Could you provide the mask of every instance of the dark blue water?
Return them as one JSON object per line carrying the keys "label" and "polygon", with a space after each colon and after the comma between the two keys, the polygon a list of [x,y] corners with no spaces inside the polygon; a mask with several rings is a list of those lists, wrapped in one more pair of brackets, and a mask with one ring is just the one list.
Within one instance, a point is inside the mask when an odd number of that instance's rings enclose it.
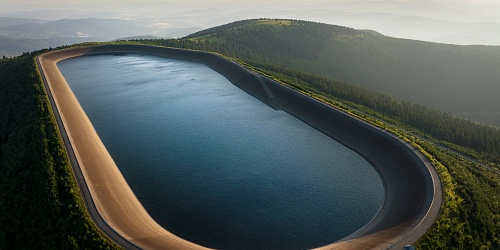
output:
{"label": "dark blue water", "polygon": [[380,176],[366,160],[354,152],[283,111],[276,111],[233,85],[226,79],[201,63],[143,55],[100,55],[70,59],[58,63],[59,67],[116,163],[138,198],[154,219],[166,229],[183,238],[208,247],[224,249],[306,249],[330,244],[352,233],[370,221],[383,203],[384,191]]}

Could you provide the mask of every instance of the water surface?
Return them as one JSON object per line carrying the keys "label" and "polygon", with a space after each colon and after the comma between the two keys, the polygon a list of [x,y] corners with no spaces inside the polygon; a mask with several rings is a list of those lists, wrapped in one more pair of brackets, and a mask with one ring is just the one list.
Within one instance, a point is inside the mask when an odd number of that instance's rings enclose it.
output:
{"label": "water surface", "polygon": [[283,111],[276,111],[233,85],[221,75],[200,63],[152,56],[130,54],[121,56],[111,55],[88,56],[64,60],[57,64],[114,160],[137,197],[154,219],[166,229],[183,238],[208,247],[223,249],[307,249],[330,244],[352,233],[370,221],[383,203],[384,195],[383,185],[377,172],[363,157]]}

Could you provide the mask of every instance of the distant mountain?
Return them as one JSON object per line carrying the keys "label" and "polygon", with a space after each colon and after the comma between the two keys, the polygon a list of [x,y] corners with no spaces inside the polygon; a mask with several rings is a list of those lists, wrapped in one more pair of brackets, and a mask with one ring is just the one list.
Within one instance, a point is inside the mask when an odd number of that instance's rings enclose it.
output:
{"label": "distant mountain", "polygon": [[65,19],[44,23],[26,23],[0,28],[0,34],[13,37],[22,38],[40,38],[45,39],[55,37],[99,37],[110,40],[121,37],[136,35],[149,35],[153,31],[144,27],[147,25],[137,21],[113,19],[105,19],[90,18],[86,19]]}
{"label": "distant mountain", "polygon": [[100,39],[95,38],[89,38],[67,37],[55,37],[47,39],[39,39],[19,38],[15,38],[3,36],[0,36],[0,56],[12,57],[17,56],[25,52],[29,52],[43,48],[56,47],[63,45],[69,45],[89,41],[96,41]]}
{"label": "distant mountain", "polygon": [[500,127],[500,65],[500,46],[472,46],[450,45],[387,37],[372,31],[357,30],[344,27],[304,21],[260,19],[240,21],[212,28],[195,33],[186,38],[227,44],[239,48],[232,51],[240,51],[240,55],[232,55],[253,60],[267,61],[282,66],[343,81],[376,90],[409,101],[422,104],[435,109],[439,109],[465,118]]}
{"label": "distant mountain", "polygon": [[444,17],[442,19],[411,15],[383,13],[381,12],[369,12],[365,13],[361,12],[335,12],[334,10],[312,11],[306,10],[297,15],[298,19],[307,20],[313,20],[325,23],[333,24],[361,29],[368,29],[375,30],[385,35],[393,37],[435,42],[452,44],[467,45],[479,44],[484,45],[500,45],[500,22],[473,21],[456,18],[451,19]]}
{"label": "distant mountain", "polygon": [[30,23],[38,24],[42,24],[48,21],[45,21],[36,19],[18,18],[4,17],[0,17],[0,29],[11,26]]}
{"label": "distant mountain", "polygon": [[95,18],[79,19],[63,19],[55,21],[47,21],[34,19],[18,18],[0,17],[0,56],[16,56],[22,54],[23,52],[37,50],[50,47],[56,47],[62,45],[70,45],[76,43],[91,41],[109,41],[120,37],[137,36],[147,36],[157,31],[147,23],[137,21],[113,19],[99,19]]}
{"label": "distant mountain", "polygon": [[483,22],[465,23],[446,21],[420,17],[410,16],[394,16],[394,17],[377,21],[363,25],[368,28],[375,29],[385,34],[391,34],[396,37],[429,41],[452,44],[472,45],[477,44],[491,45],[500,44],[500,23],[490,22]]}

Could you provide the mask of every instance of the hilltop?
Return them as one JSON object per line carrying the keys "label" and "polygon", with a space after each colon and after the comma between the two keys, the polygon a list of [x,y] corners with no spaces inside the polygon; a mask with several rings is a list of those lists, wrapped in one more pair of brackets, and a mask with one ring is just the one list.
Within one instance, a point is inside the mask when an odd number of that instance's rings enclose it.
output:
{"label": "hilltop", "polygon": [[461,117],[500,127],[500,100],[497,96],[500,91],[500,46],[470,46],[442,44],[388,37],[374,31],[366,30],[356,30],[351,28],[319,23],[294,20],[259,19],[239,21],[201,31],[185,37],[187,39],[225,45],[233,48],[231,56],[259,62],[265,62],[357,85],[391,95],[406,101],[417,103]]}

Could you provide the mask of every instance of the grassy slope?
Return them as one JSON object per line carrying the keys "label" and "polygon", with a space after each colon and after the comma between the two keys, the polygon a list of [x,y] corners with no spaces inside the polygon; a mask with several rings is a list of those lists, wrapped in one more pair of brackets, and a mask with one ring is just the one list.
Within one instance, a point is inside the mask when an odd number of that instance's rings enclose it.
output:
{"label": "grassy slope", "polygon": [[492,125],[500,126],[500,113],[497,109],[500,105],[500,98],[496,98],[500,90],[500,47],[488,46],[465,46],[449,45],[386,37],[370,31],[364,31],[331,25],[301,21],[279,20],[245,20],[202,31],[189,36],[188,38],[242,45],[263,60],[278,65],[366,87],[404,99]]}

